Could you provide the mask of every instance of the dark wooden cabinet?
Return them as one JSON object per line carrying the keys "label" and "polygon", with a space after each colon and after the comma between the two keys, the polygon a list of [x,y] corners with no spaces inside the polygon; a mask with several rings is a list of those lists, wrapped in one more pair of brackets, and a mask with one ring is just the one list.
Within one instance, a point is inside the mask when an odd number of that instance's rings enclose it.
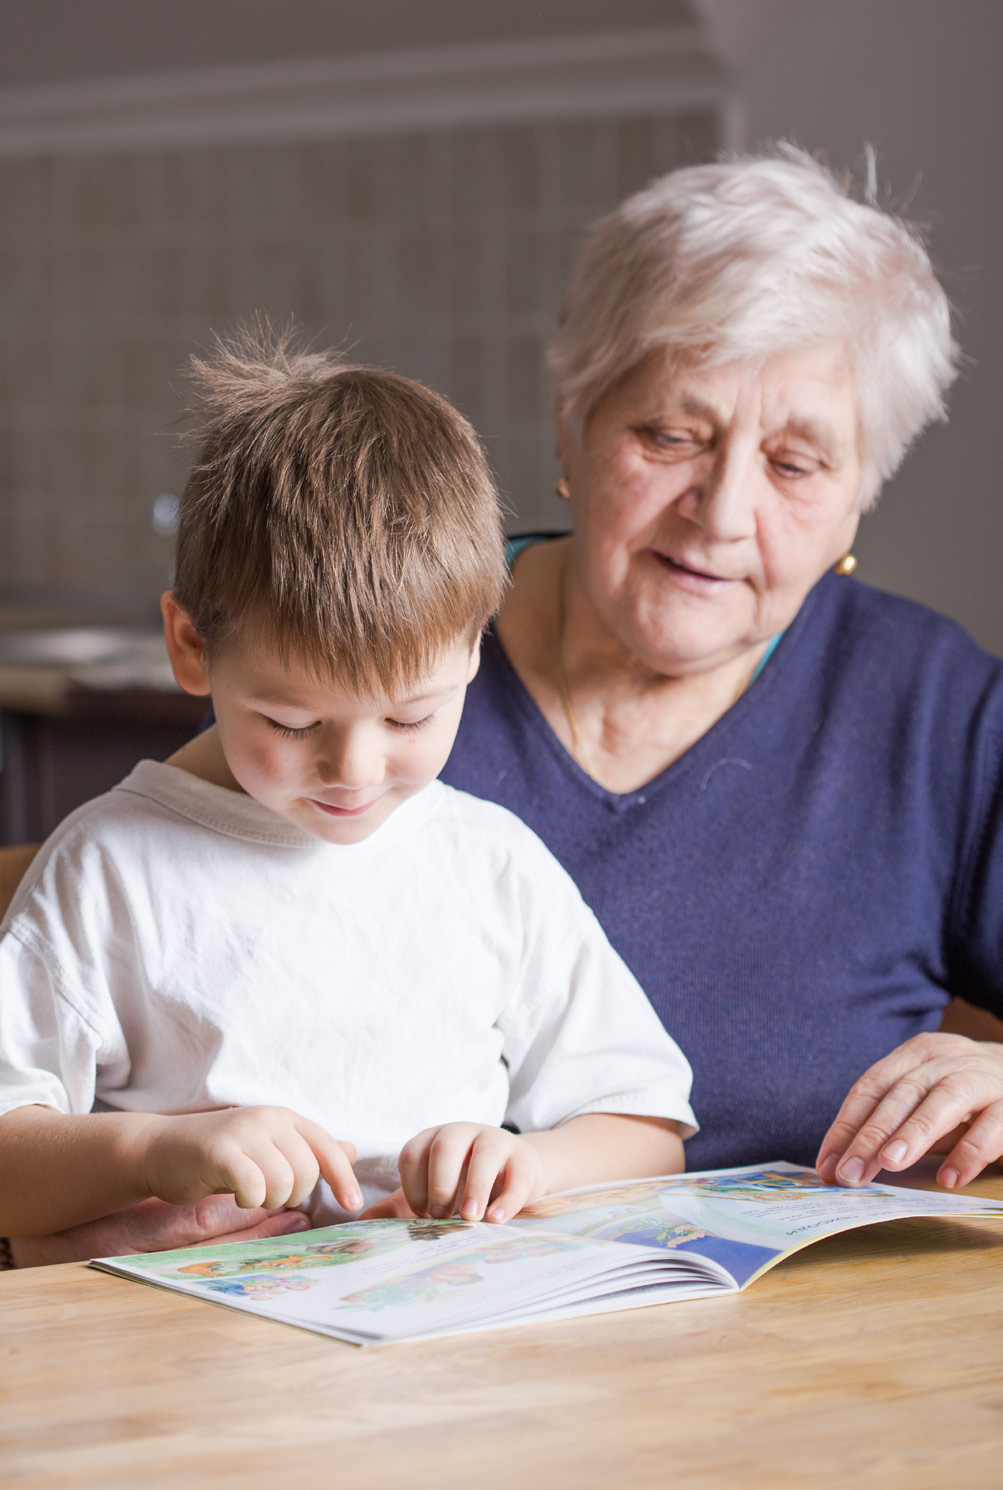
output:
{"label": "dark wooden cabinet", "polygon": [[207,710],[206,700],[179,693],[140,689],[110,692],[71,688],[52,712],[0,707],[0,843],[9,844],[34,841],[45,837],[73,808],[116,785],[141,758],[163,759],[195,734]]}

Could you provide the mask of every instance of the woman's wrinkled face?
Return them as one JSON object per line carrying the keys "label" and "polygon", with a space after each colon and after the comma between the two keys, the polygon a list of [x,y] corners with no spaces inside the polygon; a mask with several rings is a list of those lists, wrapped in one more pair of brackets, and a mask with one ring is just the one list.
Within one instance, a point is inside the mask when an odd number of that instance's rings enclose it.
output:
{"label": "woman's wrinkled face", "polygon": [[862,481],[855,380],[841,349],[823,348],[776,355],[760,363],[672,366],[664,353],[654,353],[611,387],[591,414],[580,446],[562,427],[562,457],[572,490],[577,574],[594,611],[617,642],[653,669],[669,674],[699,673],[733,660],[788,626],[815,582],[851,546],[859,517]]}

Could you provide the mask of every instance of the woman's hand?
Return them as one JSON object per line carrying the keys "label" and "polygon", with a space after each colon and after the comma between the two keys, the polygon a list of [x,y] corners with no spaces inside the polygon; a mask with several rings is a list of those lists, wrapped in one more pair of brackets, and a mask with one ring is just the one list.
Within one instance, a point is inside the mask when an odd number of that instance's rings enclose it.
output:
{"label": "woman's hand", "polygon": [[[403,1196],[414,1215],[442,1218],[458,1214],[469,1220],[506,1221],[529,1201],[544,1192],[544,1165],[540,1153],[524,1138],[497,1127],[457,1121],[424,1130],[404,1146],[398,1159]],[[401,1214],[395,1197],[388,1198],[397,1208],[381,1214]]]}
{"label": "woman's hand", "polygon": [[176,1206],[154,1198],[109,1216],[46,1236],[11,1239],[12,1260],[17,1268],[31,1267],[201,1245],[249,1241],[299,1232],[309,1228],[311,1220],[301,1211],[287,1208],[276,1211],[240,1209],[230,1195],[211,1195],[193,1205]]}
{"label": "woman's hand", "polygon": [[974,1041],[959,1035],[931,1033],[915,1036],[867,1070],[851,1089],[820,1147],[816,1168],[823,1179],[853,1186],[869,1182],[880,1169],[903,1170],[928,1153],[947,1154],[937,1173],[937,1181],[948,1190],[962,1187],[1003,1154],[1003,1043]]}

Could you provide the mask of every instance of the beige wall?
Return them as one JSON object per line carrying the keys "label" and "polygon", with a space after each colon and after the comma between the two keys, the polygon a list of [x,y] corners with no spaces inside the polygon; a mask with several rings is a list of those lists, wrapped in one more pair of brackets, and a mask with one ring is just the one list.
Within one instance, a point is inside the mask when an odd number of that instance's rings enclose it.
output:
{"label": "beige wall", "polygon": [[151,505],[158,493],[177,490],[187,458],[172,435],[179,413],[179,370],[193,347],[259,309],[327,344],[344,342],[353,358],[387,365],[432,384],[459,403],[481,432],[518,526],[563,522],[551,489],[555,473],[542,356],[563,277],[582,227],[656,172],[713,153],[717,140],[713,113],[666,112],[650,117],[439,129],[336,140],[0,160],[0,586],[8,598],[52,587],[87,604],[151,616],[164,582],[171,543],[151,530]]}
{"label": "beige wall", "polygon": [[[549,497],[551,435],[537,358],[572,244],[581,224],[651,172],[707,151],[713,132],[707,114],[683,120],[665,110],[638,124],[605,120],[418,131],[366,141],[152,150],[143,154],[0,161],[0,587],[11,592],[40,584],[113,591],[122,605],[147,608],[163,577],[168,545],[150,531],[149,506],[159,491],[176,489],[184,465],[169,436],[178,403],[170,387],[191,344],[258,306],[297,317],[311,334],[355,340],[356,353],[433,381],[465,406],[484,434],[520,523],[561,520]],[[122,0],[67,7],[63,0],[0,0],[0,124],[7,89],[23,84],[71,86],[79,78],[302,54],[306,39],[317,37],[317,52],[591,32],[610,26],[688,26],[693,4],[708,18],[744,103],[746,143],[790,135],[840,165],[858,163],[864,141],[877,145],[883,186],[928,226],[933,250],[957,306],[966,362],[948,426],[928,433],[863,529],[859,544],[864,578],[937,605],[1003,654],[1003,610],[998,573],[1003,546],[1003,507],[997,494],[997,395],[1003,379],[1003,207],[997,155],[1003,134],[1003,7],[998,0],[651,0],[517,0],[502,8],[445,0],[414,0],[286,0],[278,33],[272,0],[175,0],[154,12]]]}
{"label": "beige wall", "polygon": [[914,597],[958,619],[988,648],[1003,655],[1003,533],[999,441],[1003,362],[1003,197],[1000,187],[1000,150],[1003,143],[1003,5],[997,0],[703,0],[723,51],[729,56],[744,103],[746,138],[750,144],[785,136],[823,152],[840,168],[859,164],[865,141],[876,146],[883,199],[926,226],[933,255],[958,311],[957,330],[965,355],[965,368],[952,396],[950,423],[927,432],[872,515],[864,519],[857,547],[865,580]]}

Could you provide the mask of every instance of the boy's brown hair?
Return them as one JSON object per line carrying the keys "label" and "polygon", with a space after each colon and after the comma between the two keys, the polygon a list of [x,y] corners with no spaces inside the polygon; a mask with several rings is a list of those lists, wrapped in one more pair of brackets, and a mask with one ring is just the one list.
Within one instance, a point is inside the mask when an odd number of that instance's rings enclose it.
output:
{"label": "boy's brown hair", "polygon": [[210,659],[242,631],[361,693],[394,693],[427,673],[445,648],[478,634],[497,607],[506,581],[499,498],[474,429],[445,399],[410,379],[377,369],[345,365],[333,354],[298,351],[285,338],[247,332],[228,342],[218,341],[212,357],[191,359],[200,452],[181,499],[174,596],[191,617]]}

